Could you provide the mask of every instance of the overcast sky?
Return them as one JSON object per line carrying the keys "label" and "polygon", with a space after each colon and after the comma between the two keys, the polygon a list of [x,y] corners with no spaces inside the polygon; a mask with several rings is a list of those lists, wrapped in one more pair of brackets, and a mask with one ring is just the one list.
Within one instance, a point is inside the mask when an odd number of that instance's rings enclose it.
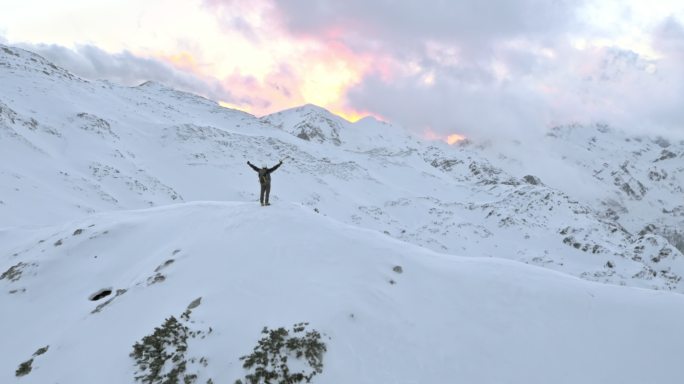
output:
{"label": "overcast sky", "polygon": [[1,0],[0,41],[34,50],[84,78],[107,79],[131,86],[151,79],[216,100],[222,104],[260,115],[307,103],[314,103],[353,120],[369,113],[421,133],[443,137],[455,133],[471,136],[518,136],[531,132],[540,132],[555,124],[603,122],[634,132],[684,135],[684,1],[602,0],[598,1],[534,0],[250,0],[87,0]]}

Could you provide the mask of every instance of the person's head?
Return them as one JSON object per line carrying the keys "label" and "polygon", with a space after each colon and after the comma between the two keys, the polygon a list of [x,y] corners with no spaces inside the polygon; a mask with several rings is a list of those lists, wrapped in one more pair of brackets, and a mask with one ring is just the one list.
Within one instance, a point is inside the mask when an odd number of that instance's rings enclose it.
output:
{"label": "person's head", "polygon": [[263,163],[261,168],[263,169],[267,169],[268,168],[267,165],[264,164]]}

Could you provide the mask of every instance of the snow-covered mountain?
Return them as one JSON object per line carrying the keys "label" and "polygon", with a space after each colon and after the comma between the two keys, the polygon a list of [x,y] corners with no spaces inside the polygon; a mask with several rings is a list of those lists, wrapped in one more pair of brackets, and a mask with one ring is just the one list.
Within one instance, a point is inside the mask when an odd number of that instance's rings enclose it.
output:
{"label": "snow-covered mountain", "polygon": [[344,129],[345,121],[341,118],[320,107],[309,104],[304,106],[276,113],[266,116],[261,119],[264,123],[272,125],[278,128],[283,129],[301,139],[315,141],[321,143],[327,142],[337,145],[341,145],[340,132]]}
{"label": "snow-covered mountain", "polygon": [[632,233],[659,233],[667,237],[684,251],[684,144],[684,140],[671,140],[657,136],[653,137],[630,135],[603,124],[588,127],[576,125],[554,127],[536,146],[539,151],[524,157],[510,153],[519,153],[514,146],[497,156],[491,156],[498,165],[514,173],[534,169],[550,185],[581,197],[606,217],[619,223]]}
{"label": "snow-covered mountain", "polygon": [[[201,305],[193,310],[195,326],[216,331],[190,348],[209,365],[193,365],[203,381],[234,382],[242,372],[237,357],[250,351],[262,327],[309,321],[330,337],[325,371],[316,382],[428,383],[449,380],[472,382],[671,382],[684,373],[679,366],[684,259],[676,241],[682,222],[683,143],[647,138],[635,139],[599,125],[595,134],[572,126],[554,129],[545,140],[557,157],[551,159],[587,182],[584,189],[564,182],[528,158],[471,144],[455,146],[422,140],[402,128],[367,117],[353,124],[319,107],[306,105],[259,118],[156,83],[131,88],[100,81],[86,81],[32,53],[0,45],[0,306],[10,309],[2,321],[14,330],[0,353],[0,382],[131,382],[135,374],[129,353],[132,345],[170,315],[180,316],[191,301],[202,296]],[[283,158],[285,164],[273,174],[272,208],[258,205],[258,179],[245,161],[271,166]],[[50,349],[34,357],[34,372],[16,379],[14,369],[44,344]],[[642,290],[634,287],[676,291],[671,293]],[[601,195],[585,194],[594,187]]]}

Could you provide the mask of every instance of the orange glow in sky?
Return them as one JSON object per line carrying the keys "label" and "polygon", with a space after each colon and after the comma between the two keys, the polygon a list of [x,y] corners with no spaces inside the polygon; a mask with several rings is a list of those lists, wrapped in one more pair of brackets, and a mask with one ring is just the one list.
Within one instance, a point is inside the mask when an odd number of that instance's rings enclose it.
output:
{"label": "orange glow in sky", "polygon": [[[108,53],[129,52],[138,57],[163,61],[182,73],[194,75],[197,79],[189,79],[192,84],[207,83],[207,92],[201,96],[218,99],[221,105],[239,109],[259,116],[308,103],[318,105],[353,121],[366,115],[360,110],[351,108],[346,99],[346,92],[352,87],[359,84],[370,70],[382,70],[376,54],[361,54],[338,42],[347,30],[331,31],[318,36],[295,35],[279,27],[277,21],[272,18],[274,3],[270,1],[240,2],[225,2],[225,5],[209,7],[210,1],[153,0],[142,2],[138,0],[106,0],[96,7],[83,0],[67,0],[59,4],[35,0],[22,0],[22,6],[9,6],[0,13],[0,38],[12,41],[42,44],[54,44],[70,48],[83,44],[91,44]],[[243,21],[242,25],[232,24],[238,18]],[[80,31],[88,31],[87,37]],[[194,91],[201,92],[199,85]]]}
{"label": "orange glow in sky", "polygon": [[[345,47],[338,44],[317,44],[300,53],[296,59],[287,60],[285,70],[275,64],[268,72],[255,74],[241,67],[226,70],[226,64],[221,62],[213,62],[206,58],[198,58],[189,52],[165,53],[156,53],[155,57],[162,60],[180,70],[192,73],[203,78],[211,78],[217,73],[233,73],[227,81],[230,91],[239,94],[257,95],[265,103],[256,103],[219,100],[219,104],[225,107],[237,109],[260,116],[277,111],[309,103],[323,107],[352,122],[373,114],[351,108],[345,102],[345,94],[349,88],[361,82],[364,75],[371,67],[372,58],[356,55]],[[242,58],[248,64],[249,60]],[[240,78],[243,81],[233,81]]]}
{"label": "orange glow in sky", "polygon": [[466,137],[462,135],[458,134],[451,134],[446,137],[446,142],[450,145],[456,144],[457,143],[466,139]]}
{"label": "orange glow in sky", "polygon": [[199,74],[202,72],[200,67],[197,61],[191,53],[187,52],[179,52],[172,54],[164,54],[162,53],[158,55],[161,59],[168,62],[177,68],[193,72],[194,73]]}
{"label": "orange glow in sky", "polygon": [[445,142],[450,145],[453,145],[466,139],[464,135],[454,133],[454,134],[443,135],[436,132],[430,127],[426,127],[423,131],[422,136],[426,140],[441,141]]}
{"label": "orange glow in sky", "polygon": [[331,113],[332,112],[351,122],[355,122],[365,117],[370,115],[369,113],[361,112],[356,111],[352,109],[347,109],[349,110],[341,110],[337,111],[335,110],[331,110]]}

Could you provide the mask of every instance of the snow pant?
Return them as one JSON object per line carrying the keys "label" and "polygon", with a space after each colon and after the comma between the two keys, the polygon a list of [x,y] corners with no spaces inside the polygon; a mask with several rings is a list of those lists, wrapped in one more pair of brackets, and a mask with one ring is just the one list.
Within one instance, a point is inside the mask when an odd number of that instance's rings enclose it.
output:
{"label": "snow pant", "polygon": [[261,184],[260,201],[262,205],[264,204],[268,204],[269,202],[270,187],[270,183],[263,183],[265,184]]}

